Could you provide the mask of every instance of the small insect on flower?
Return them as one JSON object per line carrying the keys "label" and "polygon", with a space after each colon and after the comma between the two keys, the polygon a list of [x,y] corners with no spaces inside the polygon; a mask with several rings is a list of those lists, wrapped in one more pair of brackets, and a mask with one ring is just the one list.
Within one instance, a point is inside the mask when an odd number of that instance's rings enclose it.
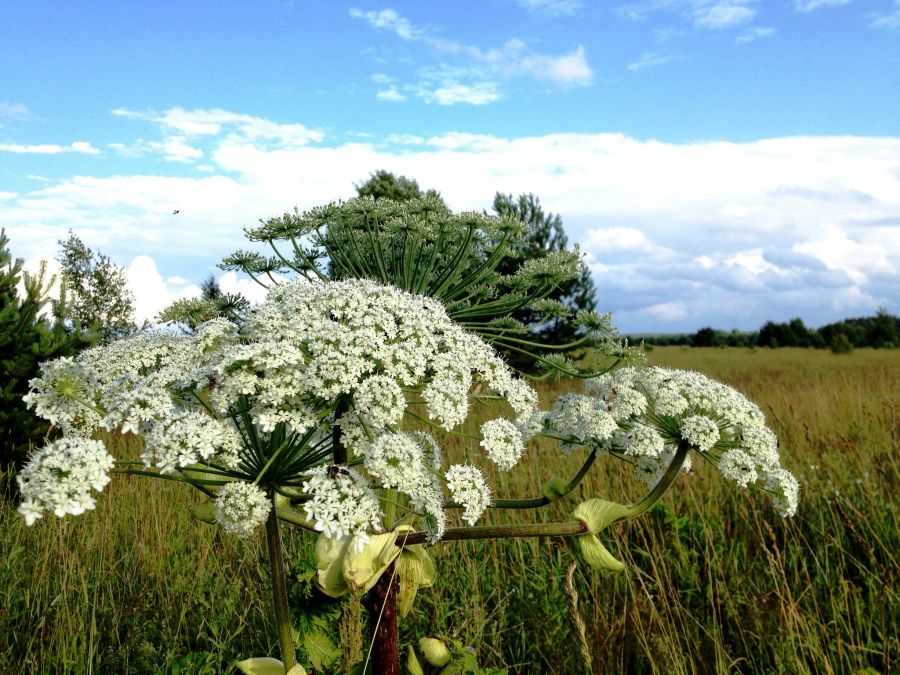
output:
{"label": "small insect on flower", "polygon": [[347,476],[351,475],[347,468],[339,465],[328,465],[326,472],[328,477],[333,479],[340,475]]}

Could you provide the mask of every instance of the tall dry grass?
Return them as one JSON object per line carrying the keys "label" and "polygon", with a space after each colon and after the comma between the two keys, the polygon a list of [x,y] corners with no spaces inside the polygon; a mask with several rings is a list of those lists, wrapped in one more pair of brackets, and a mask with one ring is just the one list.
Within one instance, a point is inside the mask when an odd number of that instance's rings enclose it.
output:
{"label": "tall dry grass", "polygon": [[[817,351],[658,348],[647,354],[652,363],[699,370],[739,388],[763,407],[780,438],[784,463],[802,480],[801,507],[795,518],[782,521],[761,495],[724,483],[704,465],[679,480],[673,491],[643,518],[612,528],[606,544],[627,566],[627,572],[607,576],[579,566],[569,585],[565,574],[573,558],[566,542],[554,539],[450,543],[435,548],[441,575],[435,588],[421,591],[415,611],[400,627],[405,641],[433,632],[450,635],[478,650],[481,663],[523,673],[588,673],[570,603],[575,591],[594,673],[891,673],[900,658],[900,594],[897,586],[900,371],[898,352],[858,350],[850,356]],[[222,671],[237,657],[276,653],[269,613],[264,552],[258,541],[240,542],[194,520],[186,509],[194,498],[184,487],[134,478],[117,478],[99,501],[97,511],[76,519],[46,518],[28,529],[5,503],[0,510],[0,673],[165,673],[180,654],[204,652],[211,672]],[[583,457],[562,455],[544,442],[531,449],[531,459],[495,481],[498,494],[536,494],[553,475],[571,476]],[[600,461],[576,496],[531,516],[542,520],[564,519],[581,498],[597,496],[621,500],[640,496],[626,465]],[[308,537],[295,537],[288,543],[300,567],[308,557]],[[546,385],[545,398],[571,384]],[[450,451],[461,455],[470,449],[457,440]],[[492,513],[498,523],[519,514]]]}

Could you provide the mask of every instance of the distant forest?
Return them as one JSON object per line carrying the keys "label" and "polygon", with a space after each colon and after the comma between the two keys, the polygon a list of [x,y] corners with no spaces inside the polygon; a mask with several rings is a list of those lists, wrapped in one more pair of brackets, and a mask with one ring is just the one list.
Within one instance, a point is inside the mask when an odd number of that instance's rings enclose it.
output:
{"label": "distant forest", "polygon": [[900,346],[900,317],[893,316],[881,308],[873,317],[851,318],[817,328],[808,328],[799,317],[785,323],[767,322],[757,332],[726,331],[705,327],[692,334],[683,334],[631,336],[633,342],[651,346],[682,345],[697,347],[797,347],[828,348],[837,353],[848,352],[858,347],[893,348]]}

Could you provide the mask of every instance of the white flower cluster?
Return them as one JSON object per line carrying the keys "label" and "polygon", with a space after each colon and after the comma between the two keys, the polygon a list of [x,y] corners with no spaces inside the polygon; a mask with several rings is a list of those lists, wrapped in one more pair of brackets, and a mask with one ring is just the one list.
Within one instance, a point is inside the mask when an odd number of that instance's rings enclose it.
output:
{"label": "white flower cluster", "polygon": [[48,509],[60,517],[68,514],[79,515],[96,506],[90,490],[100,491],[110,482],[109,471],[114,466],[114,459],[106,450],[102,442],[77,436],[73,436],[55,441],[38,450],[18,475],[17,479],[23,498],[18,510],[25,518],[27,524],[32,525]]}
{"label": "white flower cluster", "polygon": [[222,526],[225,531],[241,537],[249,537],[257,527],[265,522],[272,508],[272,504],[262,489],[252,483],[237,481],[228,483],[221,488],[215,500],[216,509],[215,518]]}
{"label": "white flower cluster", "polygon": [[332,466],[321,466],[309,472],[309,478],[303,485],[303,490],[311,498],[303,504],[307,519],[314,523],[315,528],[329,538],[338,539],[353,536],[357,546],[363,546],[368,539],[368,533],[381,531],[381,511],[378,499],[363,476],[351,468]]}
{"label": "white flower cluster", "polygon": [[790,473],[781,468],[777,440],[774,433],[767,427],[763,412],[736,390],[696,372],[659,368],[628,368],[614,371],[586,383],[587,394],[570,394],[559,397],[547,417],[547,427],[572,445],[581,444],[597,448],[615,450],[634,457],[637,476],[651,486],[657,483],[674,456],[676,447],[681,441],[707,456],[725,477],[743,486],[758,482],[770,493],[781,515],[792,515],[797,509],[798,483]]}
{"label": "white flower cluster", "polygon": [[[413,406],[423,406],[422,413],[448,432],[463,422],[468,414],[473,388],[506,399],[510,412],[483,425],[481,448],[500,469],[508,470],[518,462],[530,437],[541,430],[543,420],[534,390],[515,375],[487,343],[451,321],[439,301],[356,279],[326,283],[299,281],[274,288],[265,302],[253,310],[240,328],[222,319],[201,325],[196,335],[144,332],[85,352],[79,357],[44,364],[41,377],[32,380],[27,402],[40,414],[69,432],[89,436],[96,428],[118,429],[144,436],[143,463],[166,473],[205,463],[234,470],[257,461],[232,419],[250,419],[255,427],[252,435],[269,434],[280,428],[297,436],[326,439],[338,424],[344,445],[363,460],[367,474],[316,471],[307,474],[308,516],[330,536],[362,535],[379,524],[380,509],[371,487],[393,488],[407,496],[410,508],[422,517],[434,541],[445,528],[444,497],[446,478],[441,475],[442,456],[437,442],[429,435],[397,432],[408,408],[407,392],[415,392]],[[236,503],[245,493],[230,484],[223,491],[222,524],[254,521],[238,515]],[[489,503],[488,490],[470,480],[465,517],[471,521]],[[453,473],[455,490],[463,486],[458,470]],[[241,531],[241,525],[226,525],[231,531]],[[34,500],[42,499],[34,482]]]}
{"label": "white flower cluster", "polygon": [[468,465],[452,465],[446,473],[447,485],[453,499],[464,508],[462,518],[472,525],[478,520],[491,503],[492,498],[490,489],[481,470],[474,466]]}

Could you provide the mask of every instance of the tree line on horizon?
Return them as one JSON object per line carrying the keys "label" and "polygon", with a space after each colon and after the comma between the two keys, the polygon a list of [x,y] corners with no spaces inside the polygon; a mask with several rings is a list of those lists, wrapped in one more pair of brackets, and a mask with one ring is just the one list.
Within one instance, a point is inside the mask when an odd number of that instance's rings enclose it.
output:
{"label": "tree line on horizon", "polygon": [[900,344],[900,317],[894,316],[881,307],[874,316],[845,319],[816,328],[807,327],[801,318],[795,318],[783,323],[768,321],[758,331],[744,332],[736,330],[726,331],[706,326],[693,333],[639,336],[631,336],[632,341],[650,346],[733,347],[766,347],[770,348],[789,347],[829,349],[836,353],[847,353],[856,348],[897,348]]}

